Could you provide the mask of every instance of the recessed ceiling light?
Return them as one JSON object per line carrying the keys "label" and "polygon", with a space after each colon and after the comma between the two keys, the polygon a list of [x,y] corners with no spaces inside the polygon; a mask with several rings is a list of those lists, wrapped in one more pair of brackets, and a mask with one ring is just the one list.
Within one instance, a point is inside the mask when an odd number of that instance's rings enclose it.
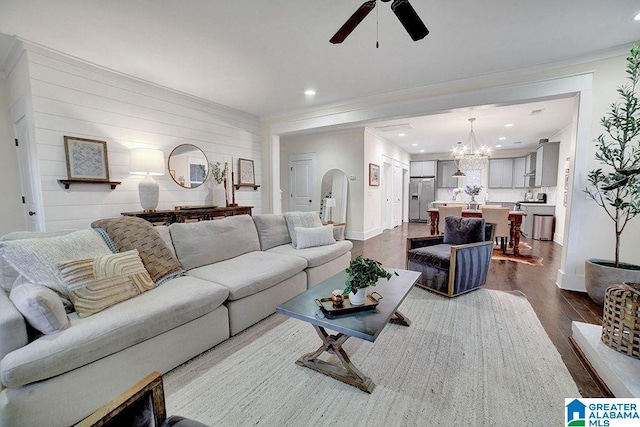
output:
{"label": "recessed ceiling light", "polygon": [[410,144],[415,147],[415,146],[419,146],[418,145],[417,143],[412,143],[414,144]]}
{"label": "recessed ceiling light", "polygon": [[640,21],[640,13],[638,13],[634,18],[635,21]]}
{"label": "recessed ceiling light", "polygon": [[501,144],[497,144],[496,146],[495,144],[495,148],[500,148],[503,146]]}
{"label": "recessed ceiling light", "polygon": [[507,123],[509,124],[505,124],[504,127],[511,127],[514,125],[511,123]]}
{"label": "recessed ceiling light", "polygon": [[421,153],[424,153],[425,151],[426,150],[422,149],[418,151]]}
{"label": "recessed ceiling light", "polygon": [[404,133],[399,133],[398,135],[399,137],[403,137],[407,135]]}
{"label": "recessed ceiling light", "polygon": [[312,89],[307,89],[309,90],[305,90],[304,94],[307,96],[312,96],[316,95],[316,91]]}
{"label": "recessed ceiling light", "polygon": [[507,137],[502,136],[502,137],[497,138],[502,141],[507,139],[505,138]]}

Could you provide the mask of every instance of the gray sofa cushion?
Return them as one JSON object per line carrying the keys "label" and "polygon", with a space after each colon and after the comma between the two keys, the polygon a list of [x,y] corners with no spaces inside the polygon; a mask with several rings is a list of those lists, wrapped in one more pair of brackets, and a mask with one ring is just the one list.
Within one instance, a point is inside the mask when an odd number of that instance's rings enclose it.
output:
{"label": "gray sofa cushion", "polygon": [[0,378],[5,386],[16,387],[52,377],[72,370],[156,336],[202,316],[216,309],[226,300],[228,293],[226,288],[214,283],[187,276],[181,276],[167,281],[161,286],[88,317],[83,319],[71,315],[71,326],[63,331],[42,337],[6,355],[0,363]]}
{"label": "gray sofa cushion", "polygon": [[261,246],[261,250],[265,251],[274,247],[286,244],[291,242],[291,237],[290,237],[285,218],[282,214],[264,214],[260,215],[255,215],[252,217],[257,230]]}
{"label": "gray sofa cushion", "polygon": [[252,251],[261,251],[256,228],[253,221],[249,215],[238,215],[219,220],[212,220],[193,223],[172,223],[169,228],[176,254],[183,267],[188,270],[230,259]]}
{"label": "gray sofa cushion", "polygon": [[293,246],[297,248],[297,240],[295,232],[295,227],[321,227],[322,225],[318,212],[314,211],[304,212],[299,212],[286,212],[283,214],[285,218]]}
{"label": "gray sofa cushion", "polygon": [[451,249],[452,245],[450,244],[439,244],[437,245],[427,246],[413,249],[408,252],[408,260],[420,264],[431,265],[447,271],[450,266]]}
{"label": "gray sofa cushion", "polygon": [[272,287],[304,270],[307,266],[307,262],[303,258],[267,252],[255,251],[234,258],[190,270],[188,274],[202,279],[214,281],[229,289],[229,300],[237,300]]}
{"label": "gray sofa cushion", "polygon": [[338,258],[352,249],[353,245],[351,241],[343,240],[331,245],[316,247],[301,249],[296,249],[290,244],[283,245],[275,247],[267,251],[269,253],[274,253],[297,256],[303,258],[307,261],[309,267],[315,267],[321,265]]}

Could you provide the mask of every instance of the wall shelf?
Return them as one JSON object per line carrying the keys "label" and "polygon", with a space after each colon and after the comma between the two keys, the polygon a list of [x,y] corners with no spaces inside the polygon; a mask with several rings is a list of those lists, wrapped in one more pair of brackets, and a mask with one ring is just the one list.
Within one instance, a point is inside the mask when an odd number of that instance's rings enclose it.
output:
{"label": "wall shelf", "polygon": [[97,181],[91,180],[75,179],[71,179],[63,180],[59,179],[58,182],[64,185],[65,189],[69,189],[71,184],[105,184],[110,185],[112,191],[118,185],[122,183],[118,181]]}
{"label": "wall shelf", "polygon": [[251,187],[255,190],[257,190],[260,186],[261,185],[251,184],[234,184],[234,187],[239,190],[242,187]]}

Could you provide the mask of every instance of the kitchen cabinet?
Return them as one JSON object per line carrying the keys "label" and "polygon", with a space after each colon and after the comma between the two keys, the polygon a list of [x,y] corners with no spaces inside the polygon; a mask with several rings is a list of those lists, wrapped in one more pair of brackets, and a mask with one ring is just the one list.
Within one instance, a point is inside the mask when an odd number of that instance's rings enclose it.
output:
{"label": "kitchen cabinet", "polygon": [[534,183],[535,187],[557,186],[559,154],[559,148],[560,142],[550,142],[539,145],[536,151],[536,160],[535,179]]}
{"label": "kitchen cabinet", "polygon": [[436,176],[436,161],[410,161],[410,177],[425,177]]}
{"label": "kitchen cabinet", "polygon": [[502,158],[500,159],[489,159],[489,173],[488,188],[513,188],[513,170],[514,158]]}
{"label": "kitchen cabinet", "polygon": [[524,188],[528,187],[529,177],[525,176],[526,172],[526,157],[513,158],[513,188]]}
{"label": "kitchen cabinet", "polygon": [[458,179],[451,176],[457,171],[456,163],[452,160],[447,160],[443,161],[439,160],[437,162],[437,188],[454,188],[458,187]]}

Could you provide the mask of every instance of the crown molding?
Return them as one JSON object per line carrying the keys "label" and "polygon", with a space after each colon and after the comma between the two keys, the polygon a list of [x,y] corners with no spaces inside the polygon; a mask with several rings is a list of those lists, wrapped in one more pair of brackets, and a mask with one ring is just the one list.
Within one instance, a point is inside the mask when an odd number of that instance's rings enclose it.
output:
{"label": "crown molding", "polygon": [[21,41],[14,36],[5,36],[11,38],[11,41],[9,45],[9,48],[4,56],[5,57],[0,58],[0,77],[7,78],[11,73],[15,67],[24,52],[24,47]]}

